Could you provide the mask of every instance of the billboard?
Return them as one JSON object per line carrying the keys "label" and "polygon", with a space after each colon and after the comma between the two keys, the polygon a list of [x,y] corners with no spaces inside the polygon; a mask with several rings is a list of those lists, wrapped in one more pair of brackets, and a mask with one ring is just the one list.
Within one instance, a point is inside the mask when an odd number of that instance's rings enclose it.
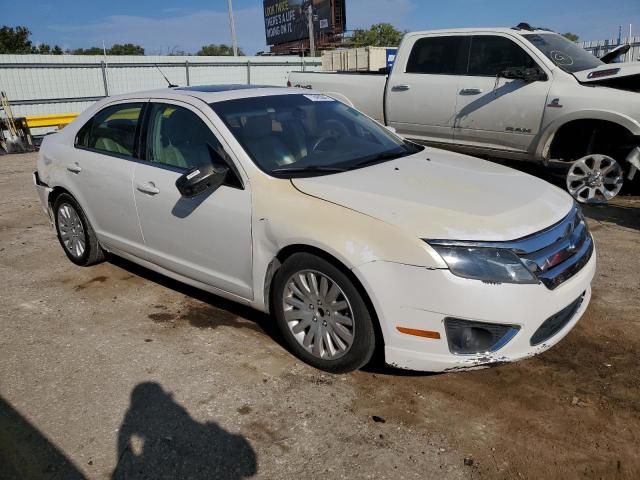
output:
{"label": "billboard", "polygon": [[315,34],[333,31],[335,19],[332,4],[336,0],[264,0],[263,4],[264,10],[266,45],[274,45],[308,38],[308,11],[310,4],[313,8]]}

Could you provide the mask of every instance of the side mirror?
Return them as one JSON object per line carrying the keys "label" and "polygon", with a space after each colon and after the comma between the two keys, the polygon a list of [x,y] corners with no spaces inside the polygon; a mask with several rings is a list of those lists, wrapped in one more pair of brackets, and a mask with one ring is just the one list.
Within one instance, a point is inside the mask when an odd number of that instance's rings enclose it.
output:
{"label": "side mirror", "polygon": [[223,184],[229,171],[229,167],[222,164],[215,164],[212,163],[198,167],[195,167],[190,169],[177,179],[176,186],[183,197],[191,198],[207,190],[215,191]]}

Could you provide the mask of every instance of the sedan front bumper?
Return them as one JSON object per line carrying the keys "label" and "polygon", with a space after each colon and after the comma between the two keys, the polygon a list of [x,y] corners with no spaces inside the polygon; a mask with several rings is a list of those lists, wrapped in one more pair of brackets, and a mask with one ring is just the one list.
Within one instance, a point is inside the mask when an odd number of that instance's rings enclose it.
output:
{"label": "sedan front bumper", "polygon": [[[413,266],[381,261],[371,262],[354,269],[370,296],[379,319],[385,342],[385,360],[389,365],[405,369],[435,372],[479,368],[522,359],[536,355],[550,348],[567,335],[587,309],[591,295],[591,282],[595,272],[596,260],[595,252],[587,264],[571,278],[552,291],[541,283],[532,285],[510,284],[493,284],[457,277],[447,270],[434,270]],[[517,326],[519,330],[509,341],[494,351],[467,355],[450,353],[445,324],[447,317],[470,321]],[[537,344],[533,337],[543,324],[573,304],[577,305],[556,329],[551,337]],[[434,332],[428,337],[402,333],[399,328],[405,332],[418,331]]]}

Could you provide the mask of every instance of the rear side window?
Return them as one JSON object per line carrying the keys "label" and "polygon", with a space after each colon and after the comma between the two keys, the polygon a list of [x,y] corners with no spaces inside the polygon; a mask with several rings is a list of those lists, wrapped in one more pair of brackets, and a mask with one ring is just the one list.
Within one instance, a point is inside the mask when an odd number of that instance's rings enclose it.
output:
{"label": "rear side window", "polygon": [[432,74],[454,75],[462,73],[459,60],[465,43],[465,37],[455,36],[441,36],[437,37],[428,37],[419,39],[414,45],[410,55],[406,69],[406,73]]}
{"label": "rear side window", "polygon": [[490,36],[472,36],[468,67],[468,75],[473,76],[490,76],[494,77],[506,69],[515,68],[536,68],[537,64],[526,51],[513,41],[507,38],[499,36]]}
{"label": "rear side window", "polygon": [[134,156],[137,131],[143,104],[138,102],[111,106],[102,110],[91,119],[79,132],[76,138],[76,146],[82,147],[101,152],[126,156]]}

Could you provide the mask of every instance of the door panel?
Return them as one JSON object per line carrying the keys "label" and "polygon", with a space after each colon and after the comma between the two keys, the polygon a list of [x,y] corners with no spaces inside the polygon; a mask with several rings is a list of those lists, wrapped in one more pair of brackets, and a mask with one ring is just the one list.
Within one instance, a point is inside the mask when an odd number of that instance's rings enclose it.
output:
{"label": "door panel", "polygon": [[539,130],[551,81],[526,82],[498,77],[498,73],[508,68],[541,68],[522,47],[505,36],[472,36],[467,75],[458,78],[454,139],[456,143],[522,152],[527,152]]}
{"label": "door panel", "polygon": [[135,164],[134,158],[138,123],[144,103],[126,103],[109,106],[99,112],[79,131],[74,148],[65,165],[66,173],[72,191],[76,194],[81,205],[89,217],[93,227],[101,241],[107,248],[111,245],[117,248],[135,253],[141,252],[143,241],[137,216],[132,187],[132,182]]}
{"label": "door panel", "polygon": [[386,95],[387,123],[401,134],[411,138],[448,142],[452,141],[458,83],[458,74],[462,66],[463,54],[465,47],[465,39],[461,36],[431,36],[417,39],[415,43],[406,47],[412,49],[405,65],[396,65],[391,75]]}
{"label": "door panel", "polygon": [[232,182],[213,192],[206,191],[192,198],[183,198],[175,185],[176,180],[189,168],[211,161],[210,144],[215,152],[224,155],[224,151],[202,113],[168,102],[164,104],[152,103],[146,147],[148,161],[136,165],[133,184],[137,208],[149,260],[167,269],[247,299],[252,298],[252,283],[251,195],[247,187],[241,188]]}

